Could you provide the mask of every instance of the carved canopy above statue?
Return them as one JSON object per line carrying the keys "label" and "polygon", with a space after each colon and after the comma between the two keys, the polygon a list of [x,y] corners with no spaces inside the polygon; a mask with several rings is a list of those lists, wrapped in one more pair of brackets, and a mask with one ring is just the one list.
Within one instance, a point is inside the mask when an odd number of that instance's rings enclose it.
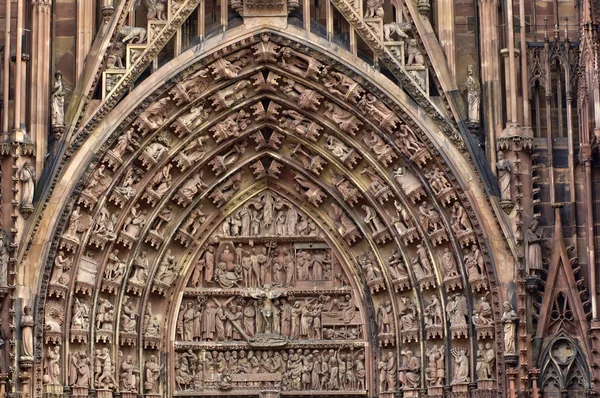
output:
{"label": "carved canopy above statue", "polygon": [[[45,319],[44,329],[38,328],[38,375],[48,393],[70,386],[72,396],[86,396],[93,387],[99,396],[170,396],[283,394],[289,396],[316,392],[320,395],[392,396],[398,390],[410,398],[426,387],[429,396],[443,395],[445,385],[459,396],[475,381],[479,388],[502,393],[504,341],[514,342],[515,336],[503,336],[499,301],[485,238],[462,176],[456,174],[447,154],[459,152],[444,134],[427,130],[431,123],[417,119],[413,102],[401,92],[391,94],[375,83],[381,75],[364,76],[320,47],[303,45],[300,39],[259,29],[196,55],[192,49],[172,61],[171,75],[159,72],[123,100],[111,114],[93,121],[74,138],[70,157],[89,160],[74,170],[49,253],[38,316]],[[439,152],[439,141],[448,146],[448,153]]]}

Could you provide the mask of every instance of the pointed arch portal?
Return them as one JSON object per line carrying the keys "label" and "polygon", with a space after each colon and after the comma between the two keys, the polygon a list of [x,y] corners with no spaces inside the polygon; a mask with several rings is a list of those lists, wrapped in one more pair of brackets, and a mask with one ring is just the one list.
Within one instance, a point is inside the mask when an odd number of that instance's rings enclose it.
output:
{"label": "pointed arch portal", "polygon": [[[353,56],[329,42],[292,27],[284,33],[261,25],[233,29],[186,51],[146,79],[105,116],[94,119],[74,137],[40,224],[51,226],[54,236],[34,238],[28,257],[47,258],[45,271],[38,276],[39,294],[36,310],[46,327],[37,329],[36,393],[58,393],[68,385],[72,395],[108,397],[118,390],[122,397],[149,396],[302,396],[307,394],[392,397],[399,390],[408,398],[427,388],[428,396],[443,396],[445,388],[465,397],[471,385],[503,395],[504,357],[517,354],[505,346],[498,284],[489,252],[507,252],[488,200],[470,181],[478,178],[470,160],[405,93]],[[55,362],[66,371],[52,373]],[[89,380],[91,366],[96,376]]]}

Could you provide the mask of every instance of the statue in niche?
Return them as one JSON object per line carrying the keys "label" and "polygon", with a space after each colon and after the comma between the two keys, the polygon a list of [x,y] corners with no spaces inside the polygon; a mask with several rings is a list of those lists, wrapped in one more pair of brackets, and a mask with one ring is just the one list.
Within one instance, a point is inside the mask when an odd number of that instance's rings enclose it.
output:
{"label": "statue in niche", "polygon": [[380,304],[377,314],[377,319],[379,331],[380,334],[394,333],[394,316],[391,301],[388,300],[381,305]]}
{"label": "statue in niche", "polygon": [[378,367],[379,372],[380,392],[394,391],[396,389],[397,381],[397,368],[396,359],[393,353],[389,351],[387,358],[382,355]]}
{"label": "statue in niche", "polygon": [[299,108],[315,112],[318,111],[318,107],[320,104],[321,95],[317,94],[315,91],[308,88],[303,85],[298,83],[292,79],[284,77],[282,80],[284,84],[281,87],[281,91],[286,95],[296,100]]}
{"label": "statue in niche", "polygon": [[453,295],[448,298],[448,303],[446,309],[447,315],[450,322],[451,328],[467,326],[468,308],[466,297],[462,294],[458,293]]}
{"label": "statue in niche", "polygon": [[149,301],[144,317],[144,336],[149,337],[159,337],[160,333],[160,325],[161,327],[160,319],[158,315],[153,315],[152,312],[151,304]]}
{"label": "statue in niche", "polygon": [[220,58],[209,66],[213,71],[213,75],[215,76],[215,80],[226,79],[232,79],[238,76],[240,70],[247,65],[248,65],[251,59],[251,52],[248,48],[239,52],[233,54],[225,58]]}
{"label": "statue in niche", "polygon": [[114,320],[115,310],[114,306],[107,300],[100,297],[96,315],[96,329],[101,330],[112,330],[112,325]]}
{"label": "statue in niche", "polygon": [[422,143],[418,140],[416,136],[412,130],[408,125],[404,124],[400,124],[398,130],[396,130],[395,134],[397,138],[395,141],[396,144],[405,155],[411,157],[418,152],[425,149]]}
{"label": "statue in niche", "polygon": [[440,326],[443,324],[442,311],[441,305],[439,300],[435,295],[430,304],[425,307],[424,310],[425,326]]}
{"label": "statue in niche", "polygon": [[332,120],[342,131],[347,133],[351,135],[355,135],[355,131],[359,129],[359,126],[363,123],[351,112],[347,111],[341,107],[336,104],[329,102],[325,102],[325,110],[324,115],[328,118]]}
{"label": "statue in niche", "polygon": [[90,310],[88,305],[85,303],[80,301],[79,298],[75,298],[75,302],[73,308],[73,314],[71,320],[71,328],[78,330],[87,330],[89,327]]}
{"label": "statue in niche", "polygon": [[[362,97],[358,104],[360,110],[365,112],[378,122],[380,126],[391,132],[398,120],[394,114],[381,100],[371,93],[368,93]],[[381,139],[377,140],[378,136],[372,132],[371,139],[375,141],[379,146],[379,150],[381,150],[384,143]]]}
{"label": "statue in niche", "polygon": [[142,284],[146,282],[148,277],[148,272],[149,262],[146,251],[141,251],[139,255],[135,258],[132,264],[133,268],[133,273],[130,279],[130,282]]}
{"label": "statue in niche", "polygon": [[538,218],[534,214],[534,218],[531,222],[529,228],[525,231],[524,240],[527,246],[526,257],[528,273],[533,276],[539,276],[543,270],[543,263],[541,241],[542,243],[542,236],[541,232],[538,228],[539,224]]}
{"label": "statue in niche", "polygon": [[441,269],[445,278],[449,278],[453,277],[458,276],[457,266],[455,258],[453,254],[448,247],[445,247],[441,259],[441,265],[442,265]]}
{"label": "statue in niche", "polygon": [[195,173],[189,178],[185,181],[179,191],[179,193],[189,201],[192,201],[197,194],[209,186],[204,182],[202,178],[203,174],[203,170],[198,171],[200,172]]}
{"label": "statue in niche", "polygon": [[484,259],[477,245],[473,245],[471,248],[471,252],[466,254],[464,260],[465,265],[467,269],[468,277],[469,280],[474,280],[479,279],[483,277],[484,265]]}
{"label": "statue in niche", "polygon": [[[126,54],[126,46],[122,42],[118,41],[110,46],[107,50],[107,54],[106,69],[126,69],[123,63],[123,59]],[[119,79],[115,76],[115,81],[111,82],[109,76],[112,76],[108,74],[104,76],[106,76],[106,81],[107,91],[111,91],[116,85]]]}
{"label": "statue in niche", "polygon": [[433,275],[433,268],[429,259],[427,248],[422,244],[417,244],[417,257],[414,257],[411,261],[416,276],[418,280],[428,277]]}
{"label": "statue in niche", "polygon": [[172,177],[170,173],[172,166],[170,163],[163,167],[160,173],[155,174],[151,181],[149,185],[154,192],[160,197],[161,197],[168,191],[172,184]]}
{"label": "statue in niche", "polygon": [[453,379],[451,385],[469,383],[470,379],[469,374],[469,359],[467,356],[467,350],[461,347],[451,348],[451,352],[454,357],[455,361],[455,366]]}
{"label": "statue in niche", "polygon": [[[5,230],[0,229],[0,286],[7,286],[7,276],[9,256],[9,241],[8,236]],[[55,269],[53,275],[56,273],[64,274],[61,269],[57,270],[55,265]],[[70,261],[69,264],[65,263],[67,270],[70,268]],[[64,284],[68,283],[68,274],[65,279],[66,281]]]}
{"label": "statue in niche", "polygon": [[121,383],[121,391],[130,392],[138,392],[139,379],[140,369],[135,364],[132,355],[127,355],[127,358],[121,363],[120,376],[119,378]]}
{"label": "statue in niche", "polygon": [[517,355],[516,346],[516,329],[518,317],[512,306],[509,302],[505,301],[503,305],[504,311],[502,318],[501,318],[504,325],[504,346],[505,354],[512,355]]}
{"label": "statue in niche", "polygon": [[287,47],[282,47],[277,54],[277,58],[280,58],[279,64],[284,69],[296,75],[310,79],[317,80],[325,67],[323,64],[314,58]]}
{"label": "statue in niche", "polygon": [[375,210],[371,207],[366,205],[361,205],[362,209],[364,210],[366,214],[364,218],[364,222],[371,228],[371,232],[375,235],[380,233],[387,229],[383,223]]}
{"label": "statue in niche", "polygon": [[155,355],[151,355],[149,360],[145,364],[145,379],[144,386],[146,394],[155,394],[155,395],[159,393],[160,375],[162,371],[163,367],[158,363],[158,359]]}
{"label": "statue in niche", "polygon": [[286,128],[294,131],[305,138],[315,142],[317,141],[322,127],[318,125],[308,118],[296,111],[292,110],[284,110],[281,112],[282,116],[279,120],[279,124],[281,128]]}
{"label": "statue in niche", "polygon": [[195,235],[198,229],[206,220],[206,215],[201,211],[202,205],[200,205],[189,213],[188,217],[184,220],[180,229],[191,235]]}
{"label": "statue in niche", "polygon": [[128,296],[125,296],[122,304],[120,322],[121,331],[127,333],[136,333],[137,319],[139,315],[138,314],[133,304],[130,300]]}
{"label": "statue in niche", "polygon": [[476,366],[475,371],[477,375],[477,380],[489,380],[493,378],[494,372],[494,360],[497,354],[495,353],[491,343],[485,343],[485,349],[483,343],[479,343],[477,346],[477,353]]}
{"label": "statue in niche", "polygon": [[451,226],[453,231],[458,234],[469,231],[472,231],[472,225],[466,212],[462,205],[461,206],[459,202],[455,202],[452,209],[451,222]]}
{"label": "statue in niche", "polygon": [[431,187],[437,196],[438,195],[447,190],[452,188],[444,174],[438,167],[433,168],[435,169],[429,171],[424,174],[429,182]]}
{"label": "statue in niche", "polygon": [[170,100],[168,97],[164,97],[155,102],[150,105],[140,114],[139,118],[147,120],[149,127],[153,130],[157,129],[164,124],[168,117],[167,114],[171,107],[168,104]]}
{"label": "statue in niche", "polygon": [[371,151],[373,151],[377,157],[378,160],[383,160],[387,162],[392,158],[396,156],[391,148],[376,132],[372,131],[370,133],[370,137],[366,135],[363,137],[363,141]]}
{"label": "statue in niche", "polygon": [[395,33],[402,39],[406,39],[410,37],[405,32],[411,29],[412,25],[411,23],[392,22],[390,23],[384,24],[383,28],[384,34],[384,41],[393,41],[391,35]]}
{"label": "statue in niche", "polygon": [[407,272],[405,268],[401,253],[398,249],[394,249],[392,254],[388,260],[388,268],[393,280],[405,278],[409,278]]}
{"label": "statue in niche", "polygon": [[355,232],[356,228],[354,224],[351,220],[341,208],[335,203],[331,203],[332,210],[330,213],[331,218],[336,222],[337,231],[340,235],[345,236]]}
{"label": "statue in niche", "polygon": [[335,94],[345,99],[350,99],[351,102],[358,103],[361,95],[364,91],[357,82],[341,72],[332,71],[325,75],[324,74],[322,81],[330,93]]}
{"label": "statue in niche", "polygon": [[403,235],[407,233],[409,229],[415,228],[414,222],[412,219],[405,206],[401,205],[403,204],[397,200],[394,200],[394,206],[396,210],[396,216],[393,220],[393,224],[400,235]]}
{"label": "statue in niche", "polygon": [[412,200],[414,202],[419,199],[421,195],[417,193],[423,190],[422,185],[415,175],[404,167],[399,166],[398,168],[394,170],[393,175],[394,179],[400,186],[405,194],[412,199],[414,195],[417,198]]}
{"label": "statue in niche", "polygon": [[102,349],[102,353],[95,359],[101,363],[101,373],[95,375],[96,379],[95,381],[96,387],[103,389],[112,389],[116,387],[117,383],[115,379],[113,374],[114,370],[110,353],[109,349],[105,347]]}
{"label": "statue in niche", "polygon": [[146,215],[147,213],[145,209],[139,210],[140,205],[136,204],[131,210],[130,214],[125,220],[123,227],[123,231],[129,235],[134,238],[138,237],[141,230],[146,221]]}
{"label": "statue in niche", "polygon": [[401,383],[403,389],[414,389],[419,388],[420,380],[420,362],[419,358],[415,356],[411,350],[402,349],[401,352],[403,359],[399,374]]}
{"label": "statue in niche", "polygon": [[206,152],[205,142],[209,138],[205,136],[201,136],[196,138],[191,141],[182,149],[181,154],[189,164],[201,159],[205,156]]}
{"label": "statue in niche", "polygon": [[384,2],[383,0],[367,0],[367,10],[364,16],[365,20],[367,18],[383,18],[384,14],[383,6]]}
{"label": "statue in niche", "polygon": [[465,88],[467,92],[468,114],[468,119],[469,123],[479,124],[480,118],[480,109],[481,93],[480,84],[477,78],[474,73],[473,65],[467,65],[467,76],[465,84]]}
{"label": "statue in niche", "polygon": [[20,323],[22,338],[21,355],[21,359],[27,358],[28,359],[33,359],[34,349],[34,321],[33,317],[31,313],[31,307],[27,304],[23,309],[23,314],[21,317],[21,323]]}
{"label": "statue in niche", "polygon": [[80,206],[77,206],[72,212],[70,216],[68,225],[66,233],[63,236],[78,240],[77,232],[79,232],[80,228],[80,224],[83,220],[82,219],[83,215],[81,212]]}
{"label": "statue in niche", "polygon": [[167,223],[171,220],[172,216],[172,206],[168,204],[168,206],[161,208],[156,219],[154,220],[154,224],[152,228],[151,227],[151,232],[153,232],[160,236],[163,236],[166,226],[162,223]]}
{"label": "statue in niche", "polygon": [[344,144],[342,141],[331,135],[325,135],[326,140],[325,147],[328,150],[336,157],[342,161],[345,161],[348,157],[354,150],[354,149]]}
{"label": "statue in niche", "polygon": [[423,54],[422,54],[420,48],[419,50],[418,44],[416,39],[409,39],[407,43],[406,42],[407,48],[406,50],[407,56],[406,66],[408,67],[412,66],[417,67],[423,67],[425,63]]}
{"label": "statue in niche", "polygon": [[44,363],[43,376],[43,381],[45,384],[56,385],[60,384],[59,380],[60,376],[60,346],[56,345],[57,346],[48,346],[48,349]]}
{"label": "statue in niche", "polygon": [[119,283],[123,280],[126,265],[127,264],[118,257],[119,251],[118,249],[115,249],[109,254],[107,264],[105,269],[104,276],[105,280],[111,281]]}
{"label": "statue in niche", "polygon": [[100,209],[96,223],[93,228],[93,232],[96,237],[110,241],[116,239],[115,227],[117,223],[118,219],[116,214],[111,215],[104,204]]}
{"label": "statue in niche", "polygon": [[175,257],[171,253],[171,249],[167,249],[167,250],[163,258],[159,264],[155,277],[155,280],[165,284],[169,285],[175,280],[176,276],[176,271],[177,265],[175,261]]}
{"label": "statue in niche", "polygon": [[44,330],[50,332],[62,332],[62,325],[64,318],[64,312],[55,308],[51,308],[46,311],[44,322]]}
{"label": "statue in niche", "polygon": [[241,108],[237,113],[231,115],[211,129],[215,140],[218,143],[227,139],[239,137],[241,132],[245,131],[249,124],[250,115]]}
{"label": "statue in niche", "polygon": [[496,166],[498,183],[500,190],[500,196],[501,202],[512,202],[511,187],[511,176],[512,166],[510,160],[505,159],[503,151],[497,151],[497,159]]}
{"label": "statue in niche", "polygon": [[166,8],[166,1],[162,0],[144,0],[147,8],[147,20],[166,20],[165,12]]}
{"label": "statue in niche", "polygon": [[488,302],[487,295],[480,297],[480,304],[476,305],[473,311],[472,321],[475,326],[491,325],[493,322],[493,318],[492,309],[490,303]]}
{"label": "statue in niche", "polygon": [[35,181],[36,175],[35,170],[32,165],[29,161],[25,161],[21,169],[19,174],[19,178],[22,183],[21,208],[28,209],[33,209],[33,201],[35,185]]}
{"label": "statue in niche", "polygon": [[426,232],[431,233],[442,230],[444,229],[441,217],[438,211],[433,208],[434,207],[430,205],[425,201],[421,203],[418,209],[420,214],[419,219],[420,223],[423,227]]}
{"label": "statue in niche", "polygon": [[410,298],[406,297],[401,298],[404,308],[401,312],[400,319],[400,325],[401,331],[408,331],[418,329],[417,323],[417,317],[418,313],[416,307]]}
{"label": "statue in niche", "polygon": [[102,164],[93,171],[90,180],[89,184],[83,192],[84,193],[96,198],[106,191],[110,185],[112,181],[112,177],[105,174],[106,166]]}
{"label": "statue in niche", "polygon": [[136,190],[133,186],[139,179],[139,174],[136,173],[133,168],[128,168],[120,186],[115,186],[115,192],[120,195],[123,196],[125,200],[129,200],[136,196]]}
{"label": "statue in niche", "polygon": [[139,146],[138,138],[134,131],[133,127],[117,138],[117,143],[114,148],[110,151],[115,158],[121,160],[127,151],[132,152]]}
{"label": "statue in niche", "polygon": [[89,388],[90,384],[91,374],[91,362],[86,352],[79,352],[75,351],[70,354],[69,369],[69,385],[72,387]]}
{"label": "statue in niche", "polygon": [[67,286],[69,282],[70,278],[66,272],[71,268],[72,262],[70,259],[65,257],[64,251],[59,251],[54,261],[54,268],[50,282],[52,284],[58,284],[63,286]]}
{"label": "statue in niche", "polygon": [[426,355],[428,359],[428,362],[426,370],[426,381],[429,387],[438,386],[443,386],[445,377],[445,352],[444,347],[439,347],[436,345],[434,345],[426,351]]}
{"label": "statue in niche", "polygon": [[154,163],[158,161],[162,156],[168,152],[170,144],[170,140],[166,134],[167,133],[161,133],[156,139],[156,141],[149,144],[144,148],[144,155],[151,159]]}
{"label": "statue in niche", "polygon": [[52,93],[52,127],[64,126],[64,112],[65,98],[67,94],[67,90],[64,82],[62,73],[58,71],[54,74],[55,80],[53,84]]}

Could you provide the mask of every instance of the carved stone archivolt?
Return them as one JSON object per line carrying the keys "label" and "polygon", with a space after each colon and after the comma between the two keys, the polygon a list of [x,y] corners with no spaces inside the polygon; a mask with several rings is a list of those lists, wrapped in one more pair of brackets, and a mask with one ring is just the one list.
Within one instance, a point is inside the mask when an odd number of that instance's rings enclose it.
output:
{"label": "carved stone archivolt", "polygon": [[[456,391],[471,382],[470,364],[478,357],[476,379],[491,380],[497,353],[485,347],[497,338],[493,324],[500,320],[487,295],[492,295],[477,220],[469,216],[457,182],[418,131],[417,126],[365,84],[314,52],[269,36],[250,40],[194,66],[150,98],[126,120],[99,155],[98,166],[87,175],[67,214],[52,263],[44,315],[44,384],[70,386],[74,396],[83,396],[92,388],[107,398],[115,393],[160,396],[227,393],[241,395],[275,390],[293,394],[390,394],[400,391],[412,397],[421,389],[451,388]],[[483,343],[481,352],[472,353],[471,337]],[[62,369],[60,356],[68,356],[69,369]]]}

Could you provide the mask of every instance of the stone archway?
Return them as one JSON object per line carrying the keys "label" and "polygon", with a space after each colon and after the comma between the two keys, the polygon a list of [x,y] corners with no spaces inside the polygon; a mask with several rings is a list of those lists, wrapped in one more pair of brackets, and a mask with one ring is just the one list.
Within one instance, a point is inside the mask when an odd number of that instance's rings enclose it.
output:
{"label": "stone archway", "polygon": [[[336,394],[349,389],[362,396],[392,396],[398,389],[413,397],[426,387],[430,396],[443,395],[445,385],[458,395],[467,393],[469,384],[477,381],[479,389],[503,393],[503,349],[499,299],[485,232],[497,237],[496,225],[479,226],[487,207],[476,211],[464,180],[470,171],[455,172],[457,163],[448,160],[449,153],[458,153],[449,140],[410,110],[411,101],[400,92],[395,99],[350,67],[288,36],[258,28],[251,33],[230,31],[230,41],[197,59],[192,49],[173,61],[175,71],[162,82],[155,76],[143,101],[132,93],[123,106],[74,137],[73,159],[87,161],[70,169],[69,198],[61,198],[62,217],[55,224],[55,237],[46,254],[48,261],[40,286],[39,318],[45,318],[45,329],[38,328],[38,391],[55,393],[70,385],[73,396],[87,396],[91,388],[104,398],[119,390],[121,397],[214,394],[232,391],[241,395],[273,391],[302,396],[309,386],[325,384],[314,363],[328,363],[327,385],[321,395]],[[272,311],[287,312],[297,304],[306,319],[319,319],[320,327],[301,334],[278,332]],[[288,234],[293,222],[283,215],[287,229],[277,230],[278,213],[263,216],[265,191],[295,213],[311,232]],[[341,338],[348,323],[322,316],[355,305],[362,321],[356,341]],[[263,369],[282,369],[277,376],[263,376],[268,372],[244,373],[239,367],[241,351],[247,359],[249,350],[265,355]],[[296,266],[291,278],[307,284],[291,286],[274,271],[275,260]],[[249,228],[250,235],[231,232],[240,210],[251,210]],[[246,307],[254,307],[254,336],[250,336],[251,323],[234,325]],[[250,259],[250,272],[243,253],[265,247],[266,259]],[[213,311],[228,330],[204,330]],[[298,270],[298,254],[313,250],[307,270]],[[327,279],[317,280],[329,260],[333,263]],[[478,366],[489,366],[488,378],[476,373]],[[242,257],[237,259],[233,243],[242,244]],[[332,381],[332,365],[337,365],[338,384]],[[334,279],[338,270],[351,288]],[[356,371],[365,368],[362,390]],[[58,364],[63,371],[52,375],[50,364]],[[295,253],[292,262],[277,251]],[[87,368],[95,377],[79,376]],[[396,98],[403,98],[407,104],[399,107]],[[355,380],[347,377],[352,367]]]}

